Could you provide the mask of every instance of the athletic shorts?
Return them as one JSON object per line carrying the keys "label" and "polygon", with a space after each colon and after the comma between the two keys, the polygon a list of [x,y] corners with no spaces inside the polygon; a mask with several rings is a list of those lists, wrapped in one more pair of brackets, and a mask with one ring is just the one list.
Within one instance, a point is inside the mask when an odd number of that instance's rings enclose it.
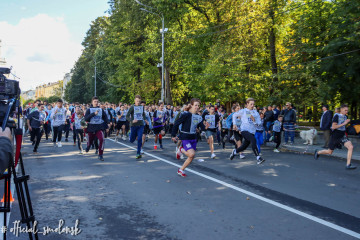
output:
{"label": "athletic shorts", "polygon": [[126,121],[118,121],[116,125],[116,129],[118,130],[122,129],[122,126],[126,126]]}
{"label": "athletic shorts", "polygon": [[340,145],[344,145],[345,143],[349,141],[349,140],[345,134],[343,137],[338,137],[334,135],[336,134],[333,134],[333,136],[332,134],[328,145],[330,150],[335,150],[335,148],[336,148]]}
{"label": "athletic shorts", "polygon": [[213,136],[213,139],[216,139],[217,138],[217,134],[216,130],[215,132],[208,130],[206,132],[206,138],[210,138],[210,136]]}
{"label": "athletic shorts", "polygon": [[149,135],[150,131],[149,125],[145,125],[144,128],[143,134],[147,135],[148,133]]}
{"label": "athletic shorts", "polygon": [[155,128],[154,126],[153,131],[155,135],[161,134],[159,133],[165,128],[163,127],[157,127]]}
{"label": "athletic shorts", "polygon": [[242,136],[240,132],[238,131],[233,131],[234,137],[236,141],[241,141],[243,137]]}
{"label": "athletic shorts", "polygon": [[182,140],[182,145],[186,152],[187,151],[190,149],[196,150],[197,140],[195,139],[191,140]]}

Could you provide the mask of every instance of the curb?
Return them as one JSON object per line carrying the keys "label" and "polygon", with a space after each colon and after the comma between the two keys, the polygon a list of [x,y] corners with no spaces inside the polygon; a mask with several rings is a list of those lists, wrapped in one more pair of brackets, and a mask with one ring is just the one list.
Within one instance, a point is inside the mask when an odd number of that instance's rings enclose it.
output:
{"label": "curb", "polygon": [[[303,152],[298,150],[292,149],[290,149],[282,147],[280,150],[282,152],[289,152],[298,154],[311,155],[312,155],[313,157],[314,153],[310,152]],[[341,159],[346,161],[348,159],[345,157],[334,155],[324,155],[322,156],[327,156],[329,157]],[[360,162],[360,159],[352,159],[352,161],[355,161]]]}

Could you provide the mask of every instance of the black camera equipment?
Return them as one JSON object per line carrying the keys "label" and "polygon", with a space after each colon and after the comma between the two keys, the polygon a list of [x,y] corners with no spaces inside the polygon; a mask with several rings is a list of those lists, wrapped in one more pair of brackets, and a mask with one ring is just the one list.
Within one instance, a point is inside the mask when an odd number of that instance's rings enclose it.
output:
{"label": "black camera equipment", "polygon": [[[22,138],[23,132],[20,125],[20,90],[18,81],[8,79],[5,75],[10,74],[12,69],[0,67],[0,122],[3,132],[7,126],[10,128],[15,140],[16,149],[14,159],[0,159],[0,161],[8,161],[8,169],[1,175],[0,179],[4,179],[4,203],[0,210],[4,214],[3,238],[6,240],[6,233],[8,232],[6,227],[7,223],[7,215],[11,210],[10,208],[11,180],[12,175],[16,190],[21,216],[21,223],[26,225],[29,235],[29,239],[33,239],[33,234],[37,240],[38,238],[35,217],[33,211],[28,185],[29,175],[26,175],[22,158],[21,150]],[[20,166],[19,176],[17,175],[16,168]],[[13,118],[15,115],[17,119],[17,125]]]}

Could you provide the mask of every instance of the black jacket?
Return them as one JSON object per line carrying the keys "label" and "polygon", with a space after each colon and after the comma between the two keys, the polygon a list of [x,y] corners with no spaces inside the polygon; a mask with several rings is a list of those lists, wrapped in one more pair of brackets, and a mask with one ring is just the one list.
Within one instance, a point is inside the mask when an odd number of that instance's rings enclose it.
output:
{"label": "black jacket", "polygon": [[281,110],[281,115],[283,115],[284,116],[283,121],[283,122],[287,122],[296,123],[296,114],[295,110],[291,109],[290,110],[286,109],[282,111]]}
{"label": "black jacket", "polygon": [[264,114],[264,123],[269,122],[273,122],[274,120],[274,112],[272,111],[266,111]]}
{"label": "black jacket", "polygon": [[332,111],[328,110],[322,114],[320,124],[320,129],[323,130],[329,130],[331,129],[332,121]]}
{"label": "black jacket", "polygon": [[[92,132],[92,133],[96,132],[100,130],[105,130],[108,123],[108,119],[106,114],[104,110],[102,109],[101,108],[102,113],[102,117],[103,123],[101,124],[91,124],[90,122],[92,117],[93,118],[95,115],[95,113],[90,113],[90,108],[94,108],[92,107],[91,107],[86,111],[85,116],[85,121],[88,122],[87,132]],[[99,108],[101,107],[96,107]]]}

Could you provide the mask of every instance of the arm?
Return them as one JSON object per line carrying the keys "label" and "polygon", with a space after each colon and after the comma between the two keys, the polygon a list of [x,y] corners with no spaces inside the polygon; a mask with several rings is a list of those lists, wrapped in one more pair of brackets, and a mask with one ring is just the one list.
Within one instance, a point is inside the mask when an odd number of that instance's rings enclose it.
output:
{"label": "arm", "polygon": [[134,108],[132,105],[126,115],[127,122],[128,120],[131,124],[133,120],[133,116]]}
{"label": "arm", "polygon": [[174,138],[175,137],[178,131],[180,125],[186,120],[189,115],[190,114],[184,114],[186,113],[180,115],[180,116],[174,123],[171,135]]}
{"label": "arm", "polygon": [[90,122],[91,118],[95,116],[95,113],[91,113],[90,115],[90,109],[87,109],[86,113],[85,114],[85,120],[86,122]]}

